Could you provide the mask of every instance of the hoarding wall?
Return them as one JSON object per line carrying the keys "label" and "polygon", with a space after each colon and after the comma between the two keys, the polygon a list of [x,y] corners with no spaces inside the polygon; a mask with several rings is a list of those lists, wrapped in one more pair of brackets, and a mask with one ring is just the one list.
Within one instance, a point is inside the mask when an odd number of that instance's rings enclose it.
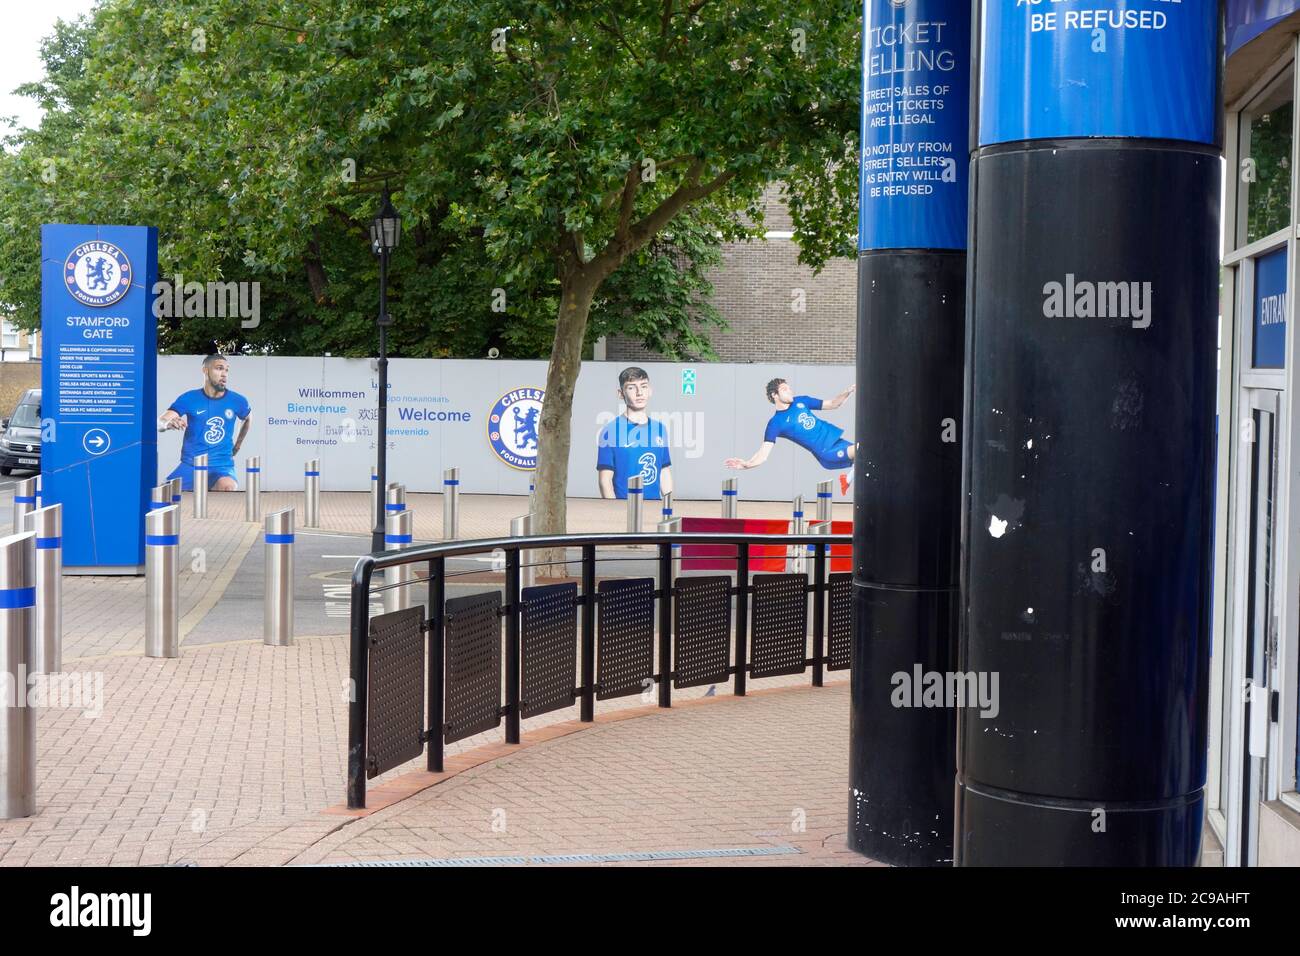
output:
{"label": "hoarding wall", "polygon": [[[404,482],[409,491],[440,491],[442,469],[459,466],[463,493],[527,494],[532,472],[506,463],[529,460],[528,408],[545,384],[545,361],[393,359],[389,369],[389,480]],[[748,458],[758,450],[775,409],[766,399],[765,387],[772,378],[787,378],[795,393],[829,400],[854,382],[853,365],[644,364],[653,389],[648,414],[664,426],[677,498],[717,499],[724,478],[739,477],[742,500],[789,500],[798,493],[812,499],[818,481],[850,472],[824,468],[808,451],[785,438],[778,439],[769,459],[758,468],[737,472],[724,467],[727,457]],[[241,489],[245,456],[262,455],[262,487],[267,490],[300,490],[305,460],[320,457],[323,490],[367,490],[376,446],[377,377],[368,359],[234,356],[227,386],[250,400],[252,427],[235,460]],[[618,379],[627,362],[587,362],[583,367],[575,393],[568,494],[575,497],[599,497],[596,464],[599,434],[621,411]],[[159,356],[156,417],[182,392],[202,387],[201,356]],[[165,478],[180,460],[181,432],[171,431],[158,435],[158,480]],[[844,430],[844,439],[855,440],[852,400],[836,410],[810,410],[811,415]],[[889,410],[882,410],[879,427],[888,427]],[[515,418],[513,404],[526,414]]]}

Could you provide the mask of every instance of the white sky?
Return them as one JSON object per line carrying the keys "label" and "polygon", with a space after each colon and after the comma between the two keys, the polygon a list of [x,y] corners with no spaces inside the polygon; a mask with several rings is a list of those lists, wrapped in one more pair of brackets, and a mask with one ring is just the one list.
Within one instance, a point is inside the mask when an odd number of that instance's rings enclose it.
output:
{"label": "white sky", "polygon": [[37,126],[41,114],[33,100],[12,95],[12,90],[20,84],[40,79],[44,74],[39,54],[41,40],[50,34],[57,19],[71,20],[95,7],[95,0],[4,0],[3,27],[0,31],[0,117],[17,116],[20,125]]}

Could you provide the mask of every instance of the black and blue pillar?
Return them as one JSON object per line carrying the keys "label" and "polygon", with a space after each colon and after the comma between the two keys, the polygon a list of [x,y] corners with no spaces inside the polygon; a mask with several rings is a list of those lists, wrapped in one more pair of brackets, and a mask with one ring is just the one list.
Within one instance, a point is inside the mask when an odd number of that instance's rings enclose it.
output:
{"label": "black and blue pillar", "polygon": [[998,678],[995,716],[967,707],[959,710],[955,852],[959,865],[1194,865],[1200,846],[1205,786],[1221,136],[1221,11],[1214,1],[1100,0],[1087,4],[978,0],[976,29],[979,106],[973,141],[962,579],[964,604],[958,669]]}
{"label": "black and blue pillar", "polygon": [[854,517],[854,622],[848,843],[854,850],[896,865],[947,865],[952,859],[955,714],[950,706],[925,706],[915,681],[952,670],[956,652],[968,188],[968,135],[970,56],[970,4],[960,0],[867,0],[864,8]]}

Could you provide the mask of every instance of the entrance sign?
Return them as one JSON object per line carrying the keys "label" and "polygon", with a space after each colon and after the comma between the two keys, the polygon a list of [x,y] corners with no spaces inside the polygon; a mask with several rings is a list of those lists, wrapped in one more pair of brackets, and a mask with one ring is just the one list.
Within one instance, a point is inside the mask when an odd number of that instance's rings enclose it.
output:
{"label": "entrance sign", "polygon": [[157,272],[156,231],[153,227],[46,224],[42,228],[42,331],[43,501],[63,505],[64,570],[103,573],[141,573],[144,562],[144,514],[156,471],[156,431],[151,410],[156,390],[156,321],[151,312],[151,291]]}
{"label": "entrance sign", "polygon": [[1283,247],[1256,260],[1253,320],[1253,367],[1260,369],[1281,369],[1285,367],[1287,288],[1287,249]]}

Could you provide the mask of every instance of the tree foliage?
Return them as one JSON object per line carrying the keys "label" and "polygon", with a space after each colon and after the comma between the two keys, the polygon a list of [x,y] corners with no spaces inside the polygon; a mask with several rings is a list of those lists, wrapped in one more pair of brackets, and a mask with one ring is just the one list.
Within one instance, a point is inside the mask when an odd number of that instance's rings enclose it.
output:
{"label": "tree foliage", "polygon": [[160,226],[160,271],[198,279],[261,281],[263,325],[246,331],[234,322],[182,320],[161,331],[163,347],[188,350],[210,338],[249,351],[361,354],[371,351],[376,271],[365,237],[381,183],[388,182],[404,218],[404,238],[391,267],[394,352],[405,355],[480,355],[493,344],[510,356],[550,356],[538,478],[539,531],[562,530],[571,404],[584,349],[597,334],[629,333],[668,355],[708,355],[707,329],[721,320],[708,303],[707,269],[719,259],[719,243],[762,234],[762,190],[785,181],[803,261],[815,266],[850,251],[855,215],[859,4],[844,0],[195,0],[105,0],[84,23],[61,26],[44,47],[47,79],[29,89],[49,110],[39,130],[17,133],[0,165],[0,297],[28,327],[38,320],[37,224],[44,221],[135,222]]}

